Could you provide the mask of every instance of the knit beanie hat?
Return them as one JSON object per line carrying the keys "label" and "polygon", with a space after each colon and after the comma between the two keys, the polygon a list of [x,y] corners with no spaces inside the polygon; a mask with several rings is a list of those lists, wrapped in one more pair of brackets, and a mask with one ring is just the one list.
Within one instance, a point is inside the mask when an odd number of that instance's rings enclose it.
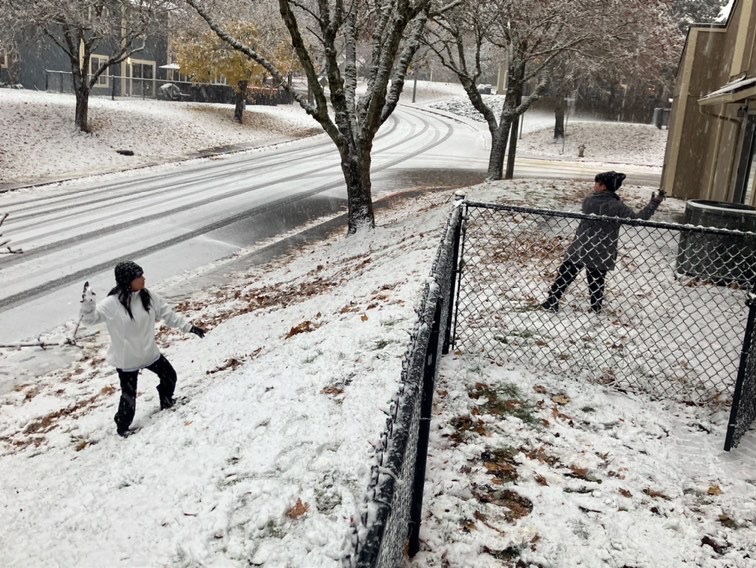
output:
{"label": "knit beanie hat", "polygon": [[131,282],[135,279],[143,275],[143,269],[135,263],[131,261],[125,261],[116,265],[115,270],[115,277],[117,286],[126,289],[130,288]]}
{"label": "knit beanie hat", "polygon": [[595,181],[604,184],[609,191],[616,192],[621,186],[627,175],[613,171],[601,172],[595,176]]}

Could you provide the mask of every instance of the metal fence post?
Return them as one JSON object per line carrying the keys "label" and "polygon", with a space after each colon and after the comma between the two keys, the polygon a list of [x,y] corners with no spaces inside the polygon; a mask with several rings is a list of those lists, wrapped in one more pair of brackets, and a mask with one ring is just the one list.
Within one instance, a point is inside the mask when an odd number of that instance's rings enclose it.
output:
{"label": "metal fence post", "polygon": [[[459,251],[463,216],[460,216],[459,221],[454,230],[453,253],[452,261],[451,280],[449,291],[447,314],[447,320],[442,350],[442,354],[448,354],[450,349],[451,341],[451,332],[456,296],[455,291],[457,284],[459,269],[458,265],[459,259]],[[455,207],[462,207],[462,203],[466,197],[464,191],[455,191],[454,198]]]}
{"label": "metal fence post", "polygon": [[746,304],[749,308],[748,317],[744,334],[739,366],[733,396],[731,410],[727,428],[724,450],[729,451],[733,446],[737,444],[735,437],[741,397],[752,344],[754,323],[756,320],[756,281]]}
{"label": "metal fence post", "polygon": [[437,364],[443,297],[437,299],[432,327],[426,352],[423,380],[417,448],[411,506],[410,505],[409,539],[408,550],[411,558],[419,551],[419,534],[421,521],[423,497],[430,427],[435,379]]}

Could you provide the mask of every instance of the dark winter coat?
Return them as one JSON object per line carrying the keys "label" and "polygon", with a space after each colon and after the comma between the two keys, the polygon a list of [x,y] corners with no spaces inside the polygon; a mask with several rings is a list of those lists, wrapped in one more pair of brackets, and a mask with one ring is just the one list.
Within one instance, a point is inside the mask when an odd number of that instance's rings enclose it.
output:
{"label": "dark winter coat", "polygon": [[[568,248],[565,256],[565,260],[590,269],[607,271],[613,269],[616,261],[620,224],[615,222],[585,219],[580,222],[575,239]],[[661,201],[654,198],[642,209],[637,213],[622,202],[617,194],[609,191],[595,192],[584,200],[582,207],[582,213],[611,217],[648,219],[653,215]]]}

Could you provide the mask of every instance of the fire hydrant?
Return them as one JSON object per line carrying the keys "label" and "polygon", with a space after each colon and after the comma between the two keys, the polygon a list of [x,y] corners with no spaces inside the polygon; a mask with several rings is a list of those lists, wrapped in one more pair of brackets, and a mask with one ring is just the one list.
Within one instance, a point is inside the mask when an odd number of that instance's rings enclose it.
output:
{"label": "fire hydrant", "polygon": [[584,157],[584,153],[586,146],[583,144],[581,144],[577,147],[578,151],[578,157]]}

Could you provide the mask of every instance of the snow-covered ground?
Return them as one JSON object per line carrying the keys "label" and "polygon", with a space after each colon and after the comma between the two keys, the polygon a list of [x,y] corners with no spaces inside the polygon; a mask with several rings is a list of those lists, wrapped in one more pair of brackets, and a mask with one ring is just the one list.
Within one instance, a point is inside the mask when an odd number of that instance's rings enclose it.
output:
{"label": "snow-covered ground", "polygon": [[[518,142],[518,156],[524,156],[577,161],[662,166],[667,137],[667,130],[660,130],[651,125],[607,122],[580,116],[567,118],[564,139],[554,139],[553,133],[555,119],[553,113],[541,110],[528,110],[522,120],[522,137]],[[484,122],[484,118],[472,105],[465,96],[430,103],[429,107]],[[485,95],[482,97],[498,117],[501,107],[501,97]],[[583,157],[579,159],[579,146],[583,146]]]}
{"label": "snow-covered ground", "polygon": [[[0,188],[115,171],[191,158],[213,150],[254,148],[321,133],[320,126],[297,105],[247,106],[243,125],[233,122],[233,105],[189,103],[122,98],[92,97],[90,101],[90,133],[80,133],[73,126],[75,100],[73,95],[6,89],[0,89],[0,131],[13,135],[0,137]],[[585,156],[580,161],[661,166],[667,133],[649,125],[615,124],[608,130],[603,123],[585,119],[568,119],[565,141],[555,141],[552,136],[554,119],[552,112],[532,109],[524,116],[519,151],[522,156],[578,160],[578,145],[585,145]],[[414,104],[480,120],[481,116],[463,95],[462,86],[452,83],[430,83],[419,80]],[[403,104],[412,104],[413,81],[409,81],[401,99]],[[119,155],[118,150],[132,150],[133,156]],[[498,97],[485,97],[494,106]]]}
{"label": "snow-covered ground", "polygon": [[[118,400],[118,375],[102,361],[108,340],[102,329],[83,329],[81,347],[52,348],[80,353],[73,365],[45,373],[0,398],[0,565],[12,567],[61,566],[200,566],[335,567],[367,483],[375,442],[384,427],[386,406],[394,395],[417,304],[451,205],[451,192],[430,192],[380,211],[376,231],[345,240],[342,232],[196,294],[176,309],[210,330],[204,340],[167,330],[158,333],[163,351],[179,372],[178,395],[187,397],[175,410],[158,412],[154,375],[141,375],[134,436],[118,439],[112,419]],[[489,366],[471,354],[457,353],[443,359],[436,393],[420,552],[411,566],[638,567],[746,567],[756,565],[756,436],[750,435],[729,455],[721,451],[727,417],[724,409],[686,407],[624,394],[562,376],[535,376],[521,369]],[[591,186],[570,181],[515,180],[467,188],[469,198],[576,209],[578,192]],[[475,386],[504,394],[525,412],[512,415],[493,410]],[[625,136],[617,136],[616,162],[632,162],[635,149]],[[25,351],[0,359],[4,374],[26,364]],[[634,203],[648,196],[652,188],[626,187],[621,191]],[[482,423],[477,431],[455,426],[467,415]],[[662,206],[661,216],[681,210],[671,199]],[[600,124],[605,137],[619,125]]]}
{"label": "snow-covered ground", "polygon": [[[127,169],[189,158],[206,149],[223,146],[253,147],[267,145],[321,132],[318,126],[298,105],[264,106],[248,106],[243,125],[233,122],[233,105],[183,103],[143,99],[91,97],[89,118],[91,133],[80,133],[73,124],[75,101],[74,95],[20,90],[0,89],[0,131],[14,135],[0,138],[0,169],[3,173],[1,183],[30,183],[47,179],[59,179]],[[117,150],[131,150],[135,155],[129,156],[119,154]]]}

